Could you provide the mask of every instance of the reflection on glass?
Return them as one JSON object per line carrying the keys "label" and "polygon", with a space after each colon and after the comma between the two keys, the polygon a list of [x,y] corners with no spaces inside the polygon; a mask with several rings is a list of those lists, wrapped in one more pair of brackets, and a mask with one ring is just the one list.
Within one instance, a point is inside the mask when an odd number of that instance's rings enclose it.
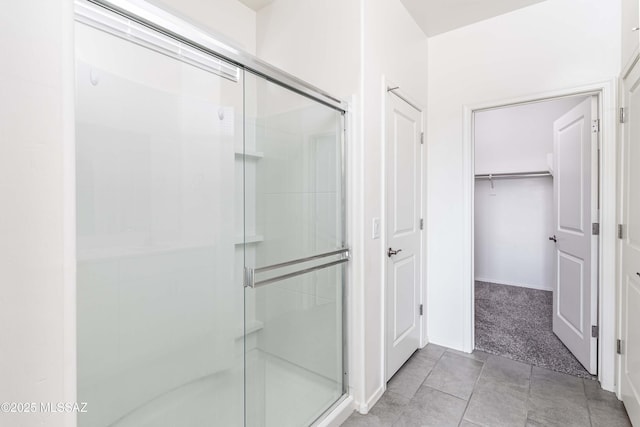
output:
{"label": "reflection on glass", "polygon": [[79,415],[79,426],[242,426],[244,417],[243,336],[243,293],[240,279],[234,270],[235,225],[242,216],[234,203],[234,187],[243,188],[236,173],[235,148],[242,143],[242,82],[231,81],[82,24],[76,25],[77,89],[77,248],[78,400],[88,402],[89,412]]}

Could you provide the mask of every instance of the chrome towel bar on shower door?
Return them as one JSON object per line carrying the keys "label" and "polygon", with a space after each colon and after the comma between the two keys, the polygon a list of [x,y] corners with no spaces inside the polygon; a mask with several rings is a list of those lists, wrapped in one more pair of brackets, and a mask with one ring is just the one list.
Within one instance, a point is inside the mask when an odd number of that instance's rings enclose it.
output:
{"label": "chrome towel bar on shower door", "polygon": [[[268,266],[256,268],[245,267],[244,272],[244,286],[254,288],[262,286],[287,279],[318,270],[326,268],[347,262],[350,258],[348,248],[341,249],[307,257]],[[310,261],[335,255],[343,255],[343,258],[338,260],[303,269],[281,275],[271,278],[258,281],[255,281],[255,274],[273,270]]]}

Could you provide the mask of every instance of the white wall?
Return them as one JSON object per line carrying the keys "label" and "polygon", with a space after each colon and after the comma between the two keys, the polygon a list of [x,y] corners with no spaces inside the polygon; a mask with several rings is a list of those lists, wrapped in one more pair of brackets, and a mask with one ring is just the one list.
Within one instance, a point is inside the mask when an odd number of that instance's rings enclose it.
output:
{"label": "white wall", "polygon": [[217,36],[221,40],[255,55],[256,47],[256,14],[253,10],[236,0],[147,0],[180,17],[193,23],[200,28],[207,29]]}
{"label": "white wall", "polygon": [[427,303],[429,338],[436,343],[459,349],[470,348],[471,327],[470,271],[463,267],[471,264],[471,249],[468,245],[471,219],[464,196],[463,107],[555,90],[559,90],[613,78],[619,73],[620,42],[620,7],[618,2],[603,2],[599,0],[551,0],[429,39],[428,192],[428,292]]}
{"label": "white wall", "polygon": [[353,248],[350,294],[356,301],[351,314],[354,342],[349,350],[355,361],[351,372],[350,383],[361,410],[367,411],[384,389],[383,364],[383,290],[382,271],[383,255],[382,240],[372,240],[369,231],[373,217],[383,217],[383,160],[382,151],[385,91],[383,76],[397,85],[419,102],[426,103],[427,39],[398,0],[360,0],[315,2],[310,0],[279,0],[258,12],[257,53],[261,58],[337,96],[354,102],[351,116],[349,148],[350,191],[351,235],[350,243]]}
{"label": "white wall", "polygon": [[554,247],[547,237],[553,234],[553,180],[549,177],[542,178],[512,179],[495,180],[493,190],[488,180],[477,180],[475,191],[475,280],[494,283],[548,290],[552,290],[554,277]]}
{"label": "white wall", "polygon": [[295,0],[277,0],[257,13],[256,54],[262,59],[312,84],[333,95],[348,98],[359,91],[360,53],[360,0],[331,0],[325,1]]}
{"label": "white wall", "polygon": [[[554,277],[554,247],[547,238],[553,234],[553,180],[549,178],[537,178],[501,179],[493,181],[493,189],[488,180],[476,180],[475,195],[475,258],[474,271],[476,280],[539,289],[552,290]],[[585,97],[576,97],[477,112],[474,119],[475,174],[545,171],[551,169],[547,155],[553,153],[553,122]]]}
{"label": "white wall", "polygon": [[474,123],[474,157],[476,174],[515,172],[544,171],[549,169],[547,154],[553,153],[553,122],[562,115],[583,100],[585,97],[572,97],[555,100],[482,111],[475,114]]}
{"label": "white wall", "polygon": [[[0,17],[0,48],[5,58],[0,69],[0,201],[0,334],[3,338],[0,345],[1,362],[0,367],[0,402],[61,402],[74,400],[74,351],[75,331],[69,325],[74,319],[74,303],[67,286],[73,275],[72,243],[64,238],[73,234],[73,212],[64,211],[64,202],[73,200],[73,194],[65,191],[65,180],[71,176],[73,159],[67,164],[69,151],[73,138],[73,81],[72,0],[38,0],[29,2],[5,2]],[[1,424],[27,426],[73,426],[71,417],[60,414],[3,414]]]}

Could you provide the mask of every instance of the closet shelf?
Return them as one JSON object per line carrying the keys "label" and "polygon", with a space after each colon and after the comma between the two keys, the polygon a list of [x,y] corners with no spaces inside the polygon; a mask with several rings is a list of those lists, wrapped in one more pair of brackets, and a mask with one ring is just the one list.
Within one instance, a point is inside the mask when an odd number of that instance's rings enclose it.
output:
{"label": "closet shelf", "polygon": [[263,152],[247,150],[243,153],[242,151],[235,151],[235,156],[237,157],[241,157],[243,156],[252,159],[260,159],[264,157],[264,153]]}

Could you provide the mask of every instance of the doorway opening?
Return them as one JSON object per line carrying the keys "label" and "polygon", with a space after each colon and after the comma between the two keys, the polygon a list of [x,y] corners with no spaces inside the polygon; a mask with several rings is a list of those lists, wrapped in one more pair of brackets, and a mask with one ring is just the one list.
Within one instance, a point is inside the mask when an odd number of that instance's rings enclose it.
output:
{"label": "doorway opening", "polygon": [[584,93],[473,111],[473,139],[475,179],[473,212],[474,332],[475,349],[576,376],[591,378],[598,373],[599,165],[600,127],[599,93]]}

